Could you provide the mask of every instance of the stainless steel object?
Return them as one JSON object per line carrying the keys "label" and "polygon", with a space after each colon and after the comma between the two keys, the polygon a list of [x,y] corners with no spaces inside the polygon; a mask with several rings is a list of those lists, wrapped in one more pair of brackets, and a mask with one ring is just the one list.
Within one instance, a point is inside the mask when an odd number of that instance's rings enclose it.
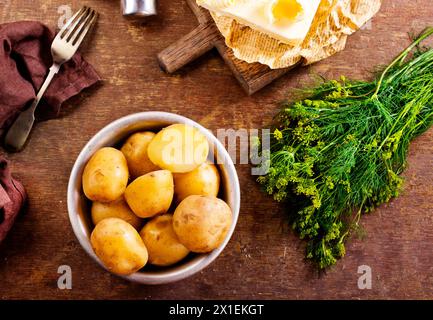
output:
{"label": "stainless steel object", "polygon": [[124,16],[131,16],[142,17],[155,15],[157,14],[156,5],[156,0],[121,0],[122,12]]}
{"label": "stainless steel object", "polygon": [[5,138],[5,147],[12,151],[20,151],[24,146],[32,129],[35,119],[35,111],[43,95],[54,77],[59,71],[60,67],[66,62],[71,59],[81,44],[90,29],[96,20],[98,15],[95,11],[88,7],[84,7],[73,16],[59,32],[53,41],[51,48],[51,52],[53,60],[53,64],[49,70],[49,73],[31,106],[20,114],[8,131]]}
{"label": "stainless steel object", "polygon": [[156,131],[162,128],[175,123],[184,123],[196,127],[206,136],[213,151],[221,176],[221,198],[225,200],[233,211],[233,221],[231,227],[222,245],[208,254],[199,254],[191,256],[184,261],[171,267],[145,269],[131,275],[122,277],[128,280],[143,284],[160,284],[174,282],[189,277],[203,269],[216,259],[224,249],[233,234],[238,219],[240,207],[240,189],[238,177],[232,160],[222,143],[208,130],[192,120],[175,114],[162,112],[144,112],[130,115],[111,123],[100,131],[84,146],[73,167],[68,184],[67,201],[69,217],[74,232],[83,249],[99,264],[105,268],[99,258],[95,255],[90,242],[90,237],[93,227],[90,217],[89,203],[82,191],[82,174],[85,166],[93,154],[102,147],[111,146],[118,146],[120,142],[133,133],[139,131]]}

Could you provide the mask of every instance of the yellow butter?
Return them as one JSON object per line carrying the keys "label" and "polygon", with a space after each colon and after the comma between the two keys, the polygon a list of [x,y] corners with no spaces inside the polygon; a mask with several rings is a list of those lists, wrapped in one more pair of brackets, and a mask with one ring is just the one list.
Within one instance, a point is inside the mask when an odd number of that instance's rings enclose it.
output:
{"label": "yellow butter", "polygon": [[308,33],[321,0],[197,0],[197,4],[219,15],[230,17],[241,23],[265,34],[286,44],[295,45],[302,43]]}

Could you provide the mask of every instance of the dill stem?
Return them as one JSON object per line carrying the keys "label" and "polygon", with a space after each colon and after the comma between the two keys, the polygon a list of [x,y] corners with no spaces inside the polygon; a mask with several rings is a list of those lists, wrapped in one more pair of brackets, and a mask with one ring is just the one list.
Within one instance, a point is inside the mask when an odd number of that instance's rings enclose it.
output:
{"label": "dill stem", "polygon": [[395,66],[399,61],[404,60],[407,56],[413,49],[419,45],[419,43],[433,34],[433,27],[429,27],[423,32],[421,36],[420,36],[408,47],[392,62],[388,66],[383,72],[380,77],[375,91],[372,97],[372,99],[377,99],[380,90],[385,77],[389,70]]}
{"label": "dill stem", "polygon": [[388,134],[376,151],[376,153],[380,151],[383,147],[387,141],[392,135],[394,131],[394,130],[399,123],[402,118],[407,114],[412,107],[413,103],[413,101],[412,100],[411,102],[407,103],[405,107],[394,122]]}

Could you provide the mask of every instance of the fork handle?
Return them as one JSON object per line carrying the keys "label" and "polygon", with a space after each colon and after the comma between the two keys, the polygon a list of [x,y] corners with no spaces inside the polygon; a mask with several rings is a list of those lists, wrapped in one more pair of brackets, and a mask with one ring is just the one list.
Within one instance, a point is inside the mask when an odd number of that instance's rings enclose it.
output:
{"label": "fork handle", "polygon": [[49,70],[48,76],[45,80],[31,106],[22,112],[20,114],[15,121],[11,126],[8,131],[5,138],[5,146],[8,150],[16,152],[22,150],[27,140],[33,126],[35,119],[35,111],[41,99],[55,75],[57,74],[60,68],[59,64],[54,63]]}

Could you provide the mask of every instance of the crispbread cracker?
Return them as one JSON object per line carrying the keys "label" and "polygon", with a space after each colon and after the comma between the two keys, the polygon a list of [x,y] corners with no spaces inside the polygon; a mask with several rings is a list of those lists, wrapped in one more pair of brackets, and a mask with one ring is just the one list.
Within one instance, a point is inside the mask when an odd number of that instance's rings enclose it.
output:
{"label": "crispbread cracker", "polygon": [[267,65],[273,69],[289,67],[295,64],[304,57],[304,64],[310,64],[326,58],[344,49],[348,35],[352,34],[376,14],[381,7],[381,0],[322,0],[314,20],[307,36],[300,46],[290,46],[239,23],[234,19],[211,12],[218,28],[225,38],[227,46],[232,48],[236,57],[249,63],[258,62]]}

